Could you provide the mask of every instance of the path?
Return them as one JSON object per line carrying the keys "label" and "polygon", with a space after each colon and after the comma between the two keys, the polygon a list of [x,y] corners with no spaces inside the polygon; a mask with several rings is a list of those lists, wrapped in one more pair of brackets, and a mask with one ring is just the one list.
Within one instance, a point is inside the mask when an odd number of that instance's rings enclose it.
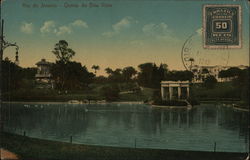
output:
{"label": "path", "polygon": [[17,155],[7,150],[1,148],[0,151],[1,160],[18,160],[18,159]]}

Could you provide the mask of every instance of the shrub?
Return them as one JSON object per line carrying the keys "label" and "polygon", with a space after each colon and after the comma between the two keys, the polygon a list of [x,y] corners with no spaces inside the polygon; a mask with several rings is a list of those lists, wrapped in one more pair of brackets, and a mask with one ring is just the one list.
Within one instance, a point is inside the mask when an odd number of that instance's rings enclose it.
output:
{"label": "shrub", "polygon": [[209,89],[214,88],[215,84],[216,86],[217,80],[214,76],[209,75],[211,76],[209,76],[206,78],[205,79],[203,84],[204,86],[205,87]]}
{"label": "shrub", "polygon": [[116,85],[112,85],[110,86],[106,86],[101,89],[101,92],[102,96],[106,99],[104,100],[111,101],[115,101],[119,99],[119,93],[120,91],[118,86]]}

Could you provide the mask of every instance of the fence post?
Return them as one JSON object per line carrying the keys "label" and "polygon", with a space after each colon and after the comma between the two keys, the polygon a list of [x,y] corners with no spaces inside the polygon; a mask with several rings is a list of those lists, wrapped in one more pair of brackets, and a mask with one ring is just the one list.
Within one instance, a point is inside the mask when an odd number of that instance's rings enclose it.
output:
{"label": "fence post", "polygon": [[24,130],[23,135],[24,136],[26,136],[26,132]]}
{"label": "fence post", "polygon": [[214,142],[214,152],[216,152],[216,142]]}

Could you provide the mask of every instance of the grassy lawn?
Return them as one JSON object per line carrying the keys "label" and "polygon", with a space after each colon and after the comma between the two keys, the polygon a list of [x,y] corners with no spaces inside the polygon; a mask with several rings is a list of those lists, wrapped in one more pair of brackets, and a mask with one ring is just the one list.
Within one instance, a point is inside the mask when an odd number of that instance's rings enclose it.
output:
{"label": "grassy lawn", "polygon": [[210,89],[208,89],[202,86],[202,84],[194,84],[192,87],[192,91],[191,91],[194,96],[200,100],[235,100],[239,100],[240,98],[240,90],[233,86],[231,82],[225,82],[223,83],[217,83],[215,87]]}
{"label": "grassy lawn", "polygon": [[8,133],[1,133],[1,147],[6,149],[19,155],[21,159],[30,160],[68,160],[76,160],[80,159],[89,160],[137,160],[242,160],[246,157],[247,153],[233,153],[211,152],[189,151],[168,150],[154,149],[137,149],[129,148],[107,147],[84,145],[72,144],[68,143],[43,140],[16,135]]}
{"label": "grassy lawn", "polygon": [[120,101],[143,101],[151,99],[153,95],[154,89],[148,88],[143,88],[142,91],[141,91],[137,93],[133,93],[121,94],[120,97]]}
{"label": "grassy lawn", "polygon": [[[59,93],[60,92],[55,90],[37,89],[23,90],[19,90],[9,93],[2,94],[5,101],[62,101],[66,102],[70,100],[83,100],[87,99],[96,100],[101,100],[105,99],[101,92],[102,88],[111,84],[91,84],[88,89],[79,90],[73,91],[68,91],[67,93],[63,92]],[[222,83],[217,83],[215,87],[211,89],[208,89],[202,86],[202,84],[193,84],[190,91],[191,91],[190,95],[199,101],[229,101],[240,100],[241,91],[230,82],[226,82]],[[120,94],[118,99],[115,101],[140,101],[151,100],[153,96],[155,89],[149,88],[142,88],[142,90],[137,92]],[[121,84],[119,84],[122,92],[129,91],[129,85],[126,86],[126,82]]]}
{"label": "grassy lawn", "polygon": [[[62,91],[60,92],[56,90],[46,89],[30,89],[26,90],[22,89],[18,90],[8,93],[4,93],[3,95],[4,101],[53,101],[57,101],[66,102],[70,100],[79,100],[79,101],[87,99],[96,100],[103,100],[104,98],[102,94],[101,96],[101,89],[106,86],[111,85],[109,84],[91,84],[89,89],[78,90],[70,91],[66,91],[68,92]],[[119,98],[117,101],[142,101],[147,100],[151,98],[154,90],[149,88],[143,88],[143,90],[136,93],[131,93],[121,94]],[[125,84],[121,84],[124,88]]]}

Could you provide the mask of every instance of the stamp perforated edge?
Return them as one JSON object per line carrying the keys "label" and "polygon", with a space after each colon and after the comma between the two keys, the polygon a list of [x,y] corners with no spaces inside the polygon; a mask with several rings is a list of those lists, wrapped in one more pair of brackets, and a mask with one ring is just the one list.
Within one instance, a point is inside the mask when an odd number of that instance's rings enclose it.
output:
{"label": "stamp perforated edge", "polygon": [[[202,8],[202,30],[203,44],[203,48],[208,49],[238,49],[242,48],[242,9],[240,4],[204,4]],[[239,7],[239,12],[238,17],[239,21],[238,25],[239,31],[239,45],[206,45],[205,41],[206,39],[206,33],[205,35],[206,27],[206,19],[205,8],[207,7]]]}

